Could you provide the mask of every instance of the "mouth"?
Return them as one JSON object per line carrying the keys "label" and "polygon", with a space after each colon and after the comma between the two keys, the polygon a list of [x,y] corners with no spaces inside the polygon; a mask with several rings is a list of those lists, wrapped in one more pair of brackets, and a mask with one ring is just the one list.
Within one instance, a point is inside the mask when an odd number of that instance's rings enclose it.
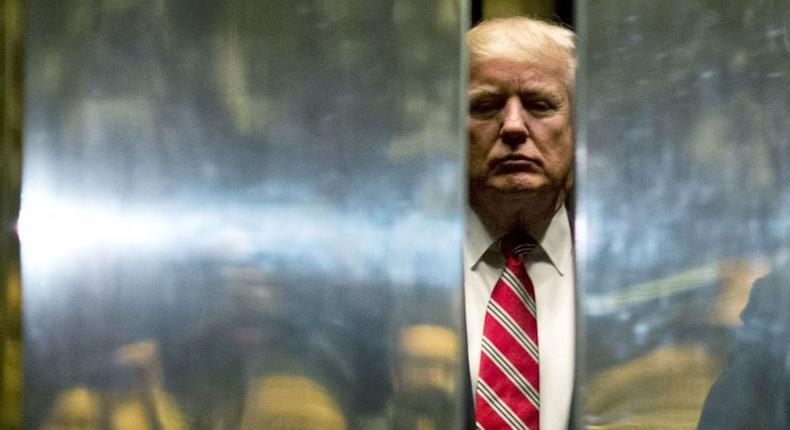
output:
{"label": "mouth", "polygon": [[541,163],[536,159],[521,155],[510,155],[497,160],[493,164],[493,169],[494,173],[501,174],[513,173],[532,172],[539,170]]}

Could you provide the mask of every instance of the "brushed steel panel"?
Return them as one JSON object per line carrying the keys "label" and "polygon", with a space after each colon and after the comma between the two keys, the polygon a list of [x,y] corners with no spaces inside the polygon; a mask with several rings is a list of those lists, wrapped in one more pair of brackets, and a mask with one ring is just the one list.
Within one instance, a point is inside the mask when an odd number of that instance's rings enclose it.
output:
{"label": "brushed steel panel", "polygon": [[295,0],[290,2],[102,0],[31,1],[28,7],[24,183],[20,225],[24,279],[27,424],[56,426],[78,418],[108,429],[116,422],[150,428],[415,428],[416,422],[457,429],[461,418],[460,307],[464,134],[461,130],[461,35],[467,12],[460,2]]}
{"label": "brushed steel panel", "polygon": [[[787,428],[773,419],[782,416],[787,405],[781,389],[765,400],[749,389],[708,397],[709,389],[726,368],[730,376],[741,360],[750,360],[765,373],[744,378],[745,385],[768,389],[763,380],[784,381],[789,374],[784,367],[790,346],[780,333],[789,333],[788,310],[777,312],[764,329],[754,327],[753,321],[742,324],[739,315],[746,305],[756,278],[786,273],[790,227],[790,63],[790,3],[783,1],[728,2],[697,1],[617,1],[579,1],[580,68],[577,112],[578,130],[578,210],[576,222],[581,319],[586,336],[578,384],[582,404],[580,425],[592,428],[696,428],[703,404],[724,422],[704,428]],[[752,402],[768,406],[751,414],[765,417],[761,424],[740,424],[732,417]],[[735,353],[728,362],[729,350],[763,351],[763,361]],[[785,304],[790,291],[780,288],[772,299]]]}

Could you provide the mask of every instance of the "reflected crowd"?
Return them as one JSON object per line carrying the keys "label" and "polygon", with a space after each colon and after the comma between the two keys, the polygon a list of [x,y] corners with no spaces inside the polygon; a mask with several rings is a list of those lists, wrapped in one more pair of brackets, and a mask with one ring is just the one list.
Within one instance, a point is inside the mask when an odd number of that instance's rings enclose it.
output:
{"label": "reflected crowd", "polygon": [[[177,397],[166,386],[157,342],[148,340],[124,346],[117,351],[114,359],[118,365],[128,367],[134,374],[129,387],[104,389],[86,385],[75,385],[59,391],[54,397],[40,428],[44,430],[178,430],[194,428],[300,430],[317,429],[338,430],[361,429],[416,429],[427,430],[451,428],[454,410],[452,403],[457,383],[459,345],[455,333],[448,328],[429,324],[418,324],[404,328],[399,337],[400,358],[392,369],[396,386],[395,393],[382,408],[356,420],[341,403],[344,393],[333,391],[319,380],[303,373],[274,372],[255,376],[246,382],[240,399],[229,398],[224,404],[212,405],[227,412],[215,414],[213,422],[198,426]],[[237,410],[234,417],[228,410]]]}

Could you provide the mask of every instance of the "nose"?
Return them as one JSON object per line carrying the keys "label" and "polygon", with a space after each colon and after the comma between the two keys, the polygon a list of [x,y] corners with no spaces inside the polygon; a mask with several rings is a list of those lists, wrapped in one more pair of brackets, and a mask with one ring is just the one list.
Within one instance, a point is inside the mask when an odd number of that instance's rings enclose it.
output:
{"label": "nose", "polygon": [[503,111],[503,115],[502,124],[500,132],[500,137],[506,145],[513,147],[523,144],[527,139],[528,135],[528,131],[525,118],[525,110],[519,98],[514,96],[507,101]]}

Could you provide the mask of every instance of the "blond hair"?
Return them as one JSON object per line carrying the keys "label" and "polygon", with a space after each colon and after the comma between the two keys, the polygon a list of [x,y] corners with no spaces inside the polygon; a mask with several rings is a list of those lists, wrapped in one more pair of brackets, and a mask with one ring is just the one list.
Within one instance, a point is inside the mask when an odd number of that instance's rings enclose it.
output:
{"label": "blond hair", "polygon": [[466,41],[471,63],[492,58],[502,58],[515,61],[548,63],[557,65],[565,71],[564,82],[572,94],[575,81],[576,60],[575,55],[575,34],[570,30],[561,26],[539,20],[525,17],[509,17],[485,20],[467,32]]}

